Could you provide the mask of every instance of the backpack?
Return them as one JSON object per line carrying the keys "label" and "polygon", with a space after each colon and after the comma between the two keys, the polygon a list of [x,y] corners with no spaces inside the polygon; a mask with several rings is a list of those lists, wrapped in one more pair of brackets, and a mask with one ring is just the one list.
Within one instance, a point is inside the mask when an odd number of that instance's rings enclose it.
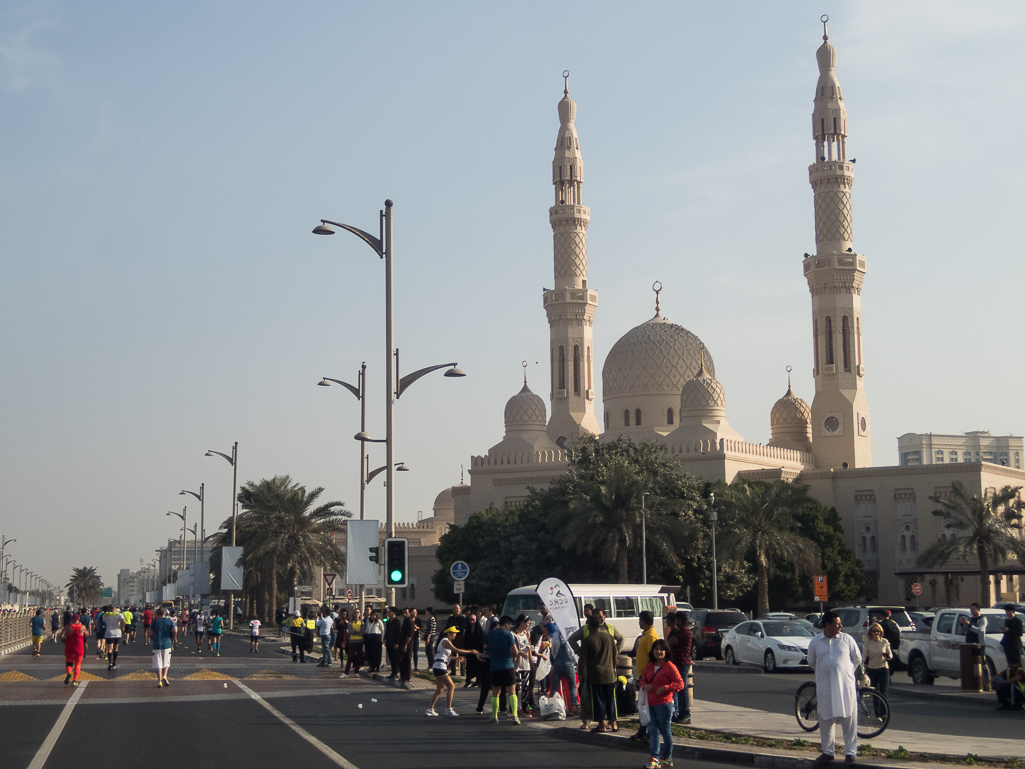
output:
{"label": "backpack", "polygon": [[615,688],[615,695],[617,712],[619,716],[629,715],[633,715],[637,713],[637,702],[638,688],[635,683],[629,682],[625,684],[617,681]]}

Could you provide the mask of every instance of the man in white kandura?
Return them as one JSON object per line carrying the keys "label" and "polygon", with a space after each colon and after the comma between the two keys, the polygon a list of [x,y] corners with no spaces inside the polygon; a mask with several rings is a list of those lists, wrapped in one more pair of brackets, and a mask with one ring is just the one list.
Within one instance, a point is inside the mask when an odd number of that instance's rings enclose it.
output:
{"label": "man in white kandura", "polygon": [[815,674],[822,753],[814,762],[814,766],[820,769],[834,760],[835,747],[834,736],[834,724],[839,724],[842,730],[846,765],[854,764],[857,751],[856,671],[862,662],[862,656],[856,642],[850,635],[841,633],[842,623],[836,611],[827,611],[823,616],[822,623],[824,632],[813,639],[808,647],[808,664]]}

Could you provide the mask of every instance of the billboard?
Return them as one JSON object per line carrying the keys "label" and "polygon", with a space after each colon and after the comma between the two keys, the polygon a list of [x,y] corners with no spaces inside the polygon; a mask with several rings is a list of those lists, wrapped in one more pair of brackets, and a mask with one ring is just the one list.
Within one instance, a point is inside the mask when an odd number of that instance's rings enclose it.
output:
{"label": "billboard", "polygon": [[243,569],[241,563],[243,548],[239,546],[224,546],[222,550],[221,575],[220,591],[241,591],[243,580]]}
{"label": "billboard", "polygon": [[363,520],[359,521],[349,520],[346,524],[346,574],[345,583],[351,585],[375,585],[379,583],[378,570],[378,564],[370,561],[370,548],[375,548],[379,546],[379,520]]}

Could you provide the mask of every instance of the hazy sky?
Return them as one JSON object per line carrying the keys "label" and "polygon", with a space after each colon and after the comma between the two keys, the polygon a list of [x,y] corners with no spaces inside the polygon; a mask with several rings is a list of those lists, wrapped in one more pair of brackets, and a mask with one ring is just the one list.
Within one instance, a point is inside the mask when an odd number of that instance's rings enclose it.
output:
{"label": "hazy sky", "polygon": [[[584,202],[591,207],[589,286],[600,293],[594,332],[597,374],[613,342],[653,314],[652,282],[661,280],[663,314],[699,335],[713,354],[732,426],[750,441],[768,441],[770,406],[786,391],[786,365],[794,366],[794,391],[812,401],[810,298],[801,268],[802,253],[813,251],[811,115],[822,14],[827,12],[849,119],[848,155],[858,159],[854,193],[855,248],[869,258],[863,297],[864,352],[875,465],[896,464],[896,437],[906,432],[1025,432],[1018,294],[1025,275],[1020,243],[1025,162],[1022,39],[1025,7],[1012,2],[566,3],[187,1],[168,3],[4,1],[0,19],[0,533],[18,540],[7,552],[54,583],[65,583],[73,566],[94,565],[110,585],[121,567],[136,568],[181,527],[164,513],[187,506],[191,525],[199,504],[177,493],[206,483],[208,533],[230,513],[231,468],[203,453],[239,442],[239,482],[284,474],[358,510],[359,404],[345,389],[315,387],[321,375],[354,382],[361,361],[369,364],[369,433],[384,435],[383,265],[368,247],[346,234],[320,239],[309,232],[322,216],[374,231],[385,197],[395,200],[396,339],[404,371],[457,359],[467,378],[427,376],[397,404],[396,457],[412,469],[396,477],[397,521],[429,515],[436,493],[460,479],[460,467],[502,439],[504,402],[520,388],[524,358],[532,388],[547,399],[547,324],[540,293],[552,281],[551,166],[564,68],[569,70],[585,167]],[[368,517],[384,517],[383,474],[368,492]],[[384,463],[383,448],[374,446],[372,468]]]}

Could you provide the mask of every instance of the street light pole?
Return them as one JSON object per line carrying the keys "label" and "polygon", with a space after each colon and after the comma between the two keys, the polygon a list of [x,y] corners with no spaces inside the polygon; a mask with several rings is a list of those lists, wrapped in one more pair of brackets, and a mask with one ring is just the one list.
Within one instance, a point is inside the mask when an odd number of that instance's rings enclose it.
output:
{"label": "street light pole", "polygon": [[641,496],[642,500],[642,576],[643,584],[647,584],[647,564],[646,541],[646,517],[645,498],[648,494],[648,492],[642,492]]}
{"label": "street light pole", "polygon": [[15,539],[7,540],[5,534],[0,540],[0,579],[6,586],[7,576],[6,572],[5,553],[6,545],[7,545],[18,541]]}
{"label": "street light pole", "polygon": [[[206,456],[220,456],[230,463],[233,469],[232,515],[232,523],[231,546],[236,547],[237,521],[237,456],[238,442],[236,441],[233,446],[231,455],[212,450],[207,451]],[[228,599],[226,603],[226,609],[229,616],[229,629],[233,629],[234,625],[234,603],[232,599],[232,591],[228,590],[224,590],[228,595]],[[223,575],[224,564],[222,556],[222,573]]]}
{"label": "street light pole", "polygon": [[[181,490],[180,495],[188,494],[194,496],[200,501],[201,507],[201,517],[199,525],[200,536],[203,540],[205,547],[205,484],[201,482],[199,493],[186,490]],[[203,554],[197,554],[198,551],[194,551],[194,556],[199,562],[204,561]]]}
{"label": "street light pole", "polygon": [[716,539],[716,525],[718,517],[714,507],[715,498],[714,493],[710,493],[710,502],[711,510],[710,514],[711,528],[712,561],[713,581],[713,610],[718,610],[717,573]]}

